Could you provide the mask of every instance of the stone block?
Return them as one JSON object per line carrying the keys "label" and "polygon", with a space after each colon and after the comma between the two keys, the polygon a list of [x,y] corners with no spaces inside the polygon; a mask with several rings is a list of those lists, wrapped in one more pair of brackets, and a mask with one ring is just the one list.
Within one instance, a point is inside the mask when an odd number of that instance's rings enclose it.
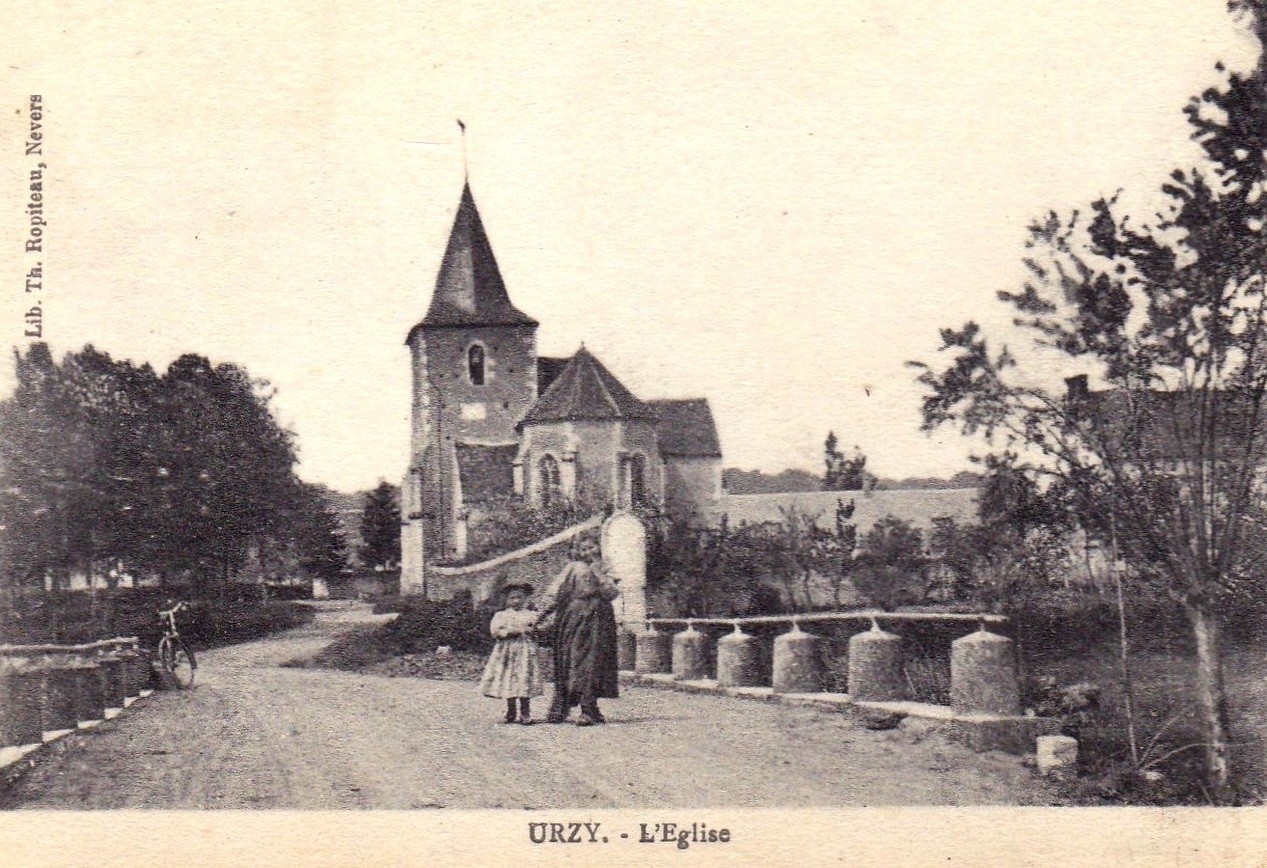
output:
{"label": "stone block", "polygon": [[819,692],[822,688],[822,669],[819,637],[803,632],[795,624],[792,630],[777,637],[774,644],[772,686],[775,693],[802,693]]}
{"label": "stone block", "polygon": [[995,750],[1018,755],[1022,755],[1034,752],[1039,735],[1059,734],[1061,724],[1059,719],[1022,716],[973,714],[953,716],[948,722],[947,733],[951,738],[979,752]]}
{"label": "stone block", "polygon": [[673,637],[672,648],[672,671],[676,679],[683,681],[696,681],[708,677],[708,660],[707,635],[695,630],[692,625],[680,632]]}
{"label": "stone block", "polygon": [[896,701],[905,698],[905,688],[902,663],[902,641],[900,636],[876,628],[856,634],[849,640],[848,667],[848,693],[859,701]]}
{"label": "stone block", "polygon": [[1072,771],[1076,765],[1078,757],[1078,741],[1073,737],[1062,735],[1042,735],[1037,737],[1037,766],[1040,773],[1046,775],[1062,771]]}

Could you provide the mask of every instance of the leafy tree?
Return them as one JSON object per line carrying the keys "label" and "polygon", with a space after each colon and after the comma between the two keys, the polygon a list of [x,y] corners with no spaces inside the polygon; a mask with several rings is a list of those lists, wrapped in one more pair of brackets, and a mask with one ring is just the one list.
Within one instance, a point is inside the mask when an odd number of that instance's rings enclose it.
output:
{"label": "leafy tree", "polygon": [[399,488],[385,481],[381,481],[376,488],[364,495],[361,529],[363,543],[358,552],[362,562],[368,566],[386,568],[399,563],[401,555]]}
{"label": "leafy tree", "polygon": [[25,355],[14,352],[17,386],[14,395],[0,405],[0,468],[4,483],[0,491],[0,508],[6,541],[4,578],[11,588],[43,589],[46,573],[59,582],[67,581],[73,564],[72,519],[78,508],[79,484],[90,461],[90,447],[84,427],[71,422],[69,402],[62,387],[60,373],[45,343],[32,344]]}
{"label": "leafy tree", "polygon": [[17,356],[18,385],[13,396],[0,404],[0,513],[4,518],[3,574],[8,582],[31,588],[43,587],[46,576],[63,585],[76,569],[114,581],[118,564],[133,572],[184,573],[223,581],[246,561],[247,553],[286,535],[285,518],[295,506],[293,435],[276,425],[265,384],[233,365],[212,366],[204,357],[184,355],[160,378],[149,367],[116,360],[90,346],[55,363],[46,345],[36,344]]}
{"label": "leafy tree", "polygon": [[310,579],[318,578],[330,582],[338,580],[348,568],[348,555],[346,542],[337,517],[327,504],[320,487],[312,485],[302,485],[297,498],[300,507],[296,516],[292,538],[300,570]]}
{"label": "leafy tree", "polygon": [[[1175,171],[1161,187],[1162,213],[1144,221],[1124,212],[1116,197],[1093,202],[1089,214],[1052,215],[1030,226],[1029,279],[1020,291],[999,294],[1016,311],[1015,325],[1035,346],[1081,366],[1106,388],[1092,391],[1076,378],[1063,396],[1022,367],[1006,346],[993,352],[975,322],[942,331],[942,348],[953,360],[939,371],[923,365],[919,380],[930,390],[922,410],[925,430],[952,423],[1011,455],[1017,472],[1060,491],[1086,531],[1104,538],[1131,566],[1131,582],[1160,584],[1183,608],[1191,626],[1197,654],[1196,694],[1202,713],[1208,791],[1215,801],[1231,800],[1228,722],[1220,650],[1220,610],[1225,600],[1262,589],[1243,586],[1238,568],[1250,528],[1246,520],[1263,494],[1265,398],[1267,394],[1267,301],[1264,290],[1267,153],[1267,77],[1262,60],[1250,74],[1226,74],[1224,83],[1193,99],[1185,111],[1206,159],[1196,168]],[[1250,14],[1257,34],[1263,35],[1262,0],[1231,5]]]}
{"label": "leafy tree", "polygon": [[857,589],[875,605],[886,610],[919,602],[924,596],[924,577],[926,565],[921,532],[908,521],[889,515],[878,520],[862,539],[851,576]]}
{"label": "leafy tree", "polygon": [[226,363],[213,367],[207,359],[189,353],[172,364],[165,375],[162,414],[168,433],[159,489],[168,508],[166,562],[222,587],[243,563],[251,546],[263,539],[283,534],[282,519],[295,498],[293,434],[279,427],[271,413],[267,383],[253,379],[241,368]]}
{"label": "leafy tree", "polygon": [[846,581],[850,580],[854,571],[857,542],[857,527],[852,521],[856,506],[852,500],[847,504],[838,498],[831,528],[827,530],[816,525],[810,529],[809,556],[814,570],[829,577],[831,582],[834,607],[839,608],[843,605],[842,592]]}
{"label": "leafy tree", "polygon": [[866,481],[865,468],[866,458],[855,446],[855,455],[851,458],[846,458],[838,449],[838,442],[834,432],[829,431],[824,445],[825,457],[825,472],[823,482],[823,490],[834,491],[858,491],[863,489]]}
{"label": "leafy tree", "polygon": [[732,527],[724,515],[717,528],[700,528],[681,521],[653,524],[648,535],[648,589],[667,603],[677,616],[711,616],[771,614],[781,613],[796,604],[787,550],[787,528],[778,522],[748,523]]}

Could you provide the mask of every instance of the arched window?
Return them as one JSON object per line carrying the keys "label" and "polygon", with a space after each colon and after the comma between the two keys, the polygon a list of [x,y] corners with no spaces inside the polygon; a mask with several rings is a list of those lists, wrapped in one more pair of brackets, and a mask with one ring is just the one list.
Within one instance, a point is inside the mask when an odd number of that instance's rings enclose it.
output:
{"label": "arched window", "polygon": [[470,381],[473,385],[481,386],[485,384],[485,352],[483,347],[478,344],[473,344],[468,351],[468,373]]}
{"label": "arched window", "polygon": [[629,485],[631,505],[635,507],[645,506],[647,501],[646,494],[646,483],[645,479],[646,465],[645,457],[640,453],[636,453],[630,457],[629,466]]}
{"label": "arched window", "polygon": [[560,473],[558,463],[552,455],[546,455],[539,461],[539,478],[540,482],[539,493],[540,504],[545,508],[557,502],[561,496]]}

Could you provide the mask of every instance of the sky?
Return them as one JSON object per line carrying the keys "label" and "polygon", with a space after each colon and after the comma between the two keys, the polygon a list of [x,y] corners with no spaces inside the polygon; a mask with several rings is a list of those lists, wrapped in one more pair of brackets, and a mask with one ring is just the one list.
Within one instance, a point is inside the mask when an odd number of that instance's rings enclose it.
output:
{"label": "sky", "polygon": [[[426,310],[464,178],[462,118],[470,183],[514,304],[540,321],[538,352],[566,357],[583,342],[640,398],[707,396],[717,423],[727,467],[820,470],[826,431],[868,455],[868,469],[884,477],[946,475],[965,468],[974,445],[948,428],[930,436],[918,432],[921,394],[907,360],[935,361],[938,329],[973,318],[1005,337],[1009,315],[994,293],[1020,286],[1026,223],[1050,210],[1064,212],[1122,188],[1144,198],[1172,168],[1195,160],[1181,110],[1189,97],[1217,81],[1216,60],[1244,68],[1257,47],[1219,0],[902,3],[880,0],[797,3],[565,3],[313,2],[229,2],[209,5],[61,2],[47,14],[11,17],[1,82],[9,108],[2,136],[0,240],[0,343],[24,347],[26,194],[27,94],[43,96],[45,144],[44,336],[57,355],[86,345],[162,368],[186,351],[237,363],[273,385],[278,418],[297,433],[301,476],[349,492],[401,477],[408,462],[409,368],[404,336]],[[0,391],[11,388],[11,360],[5,357]]]}

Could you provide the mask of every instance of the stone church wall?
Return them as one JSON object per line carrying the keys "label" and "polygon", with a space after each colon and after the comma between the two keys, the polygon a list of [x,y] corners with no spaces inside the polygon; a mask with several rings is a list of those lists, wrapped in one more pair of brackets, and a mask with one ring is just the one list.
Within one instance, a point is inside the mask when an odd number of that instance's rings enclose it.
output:
{"label": "stone church wall", "polygon": [[720,458],[698,457],[672,457],[665,460],[664,466],[665,480],[665,508],[670,517],[703,526],[712,525],[718,520],[721,493],[722,463]]}

